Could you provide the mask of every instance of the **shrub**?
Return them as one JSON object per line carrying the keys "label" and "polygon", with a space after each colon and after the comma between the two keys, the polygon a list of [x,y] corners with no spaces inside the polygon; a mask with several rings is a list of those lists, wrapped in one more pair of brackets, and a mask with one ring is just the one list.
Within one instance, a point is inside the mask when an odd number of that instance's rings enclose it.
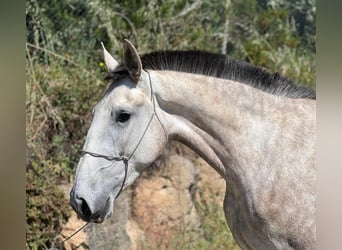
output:
{"label": "shrub", "polygon": [[62,223],[65,223],[70,215],[69,202],[66,200],[62,191],[55,186],[58,184],[58,179],[54,178],[55,174],[50,172],[56,168],[51,167],[51,162],[45,162],[38,164],[33,162],[31,166],[28,167],[26,175],[26,207],[27,211],[26,216],[26,244],[29,249],[42,249],[43,247],[47,248],[51,247],[51,244],[61,228]]}

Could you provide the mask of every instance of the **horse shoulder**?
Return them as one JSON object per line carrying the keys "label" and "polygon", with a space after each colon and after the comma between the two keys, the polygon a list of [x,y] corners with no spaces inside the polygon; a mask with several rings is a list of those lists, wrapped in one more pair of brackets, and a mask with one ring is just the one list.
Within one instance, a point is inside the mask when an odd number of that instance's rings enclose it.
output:
{"label": "horse shoulder", "polygon": [[[294,105],[284,106],[283,111],[272,115],[269,129],[272,133],[272,137],[267,131],[267,139],[259,141],[259,146],[253,150],[249,145],[250,152],[255,157],[246,162],[244,168],[249,170],[245,182],[238,187],[228,186],[225,203],[226,209],[226,215],[232,229],[235,233],[236,240],[247,249],[251,248],[264,249],[311,249],[315,241],[315,182],[316,178],[315,165],[315,103],[311,101],[294,101]],[[250,134],[248,138],[252,138],[255,147],[258,135]],[[235,190],[246,190],[238,195],[232,195]],[[257,153],[258,148],[264,149]]]}

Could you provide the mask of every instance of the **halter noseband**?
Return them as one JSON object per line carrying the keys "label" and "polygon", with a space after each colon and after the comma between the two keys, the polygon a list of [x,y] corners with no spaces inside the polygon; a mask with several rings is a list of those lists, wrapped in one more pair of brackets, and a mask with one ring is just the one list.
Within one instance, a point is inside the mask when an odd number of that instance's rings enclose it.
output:
{"label": "halter noseband", "polygon": [[149,72],[145,70],[146,73],[148,74],[151,93],[151,99],[153,106],[153,112],[147,124],[143,133],[132,152],[127,156],[122,156],[118,157],[114,156],[109,156],[96,153],[84,150],[81,151],[81,157],[87,154],[93,157],[103,158],[109,161],[123,161],[125,168],[125,173],[124,178],[119,191],[116,196],[115,199],[120,195],[123,189],[124,185],[126,181],[128,169],[128,162],[134,154],[138,148],[142,141],[155,115],[160,124],[164,132],[166,137],[166,142],[168,139],[168,135],[166,129],[161,122],[160,118],[156,112],[156,108],[153,90],[152,85],[151,77]]}

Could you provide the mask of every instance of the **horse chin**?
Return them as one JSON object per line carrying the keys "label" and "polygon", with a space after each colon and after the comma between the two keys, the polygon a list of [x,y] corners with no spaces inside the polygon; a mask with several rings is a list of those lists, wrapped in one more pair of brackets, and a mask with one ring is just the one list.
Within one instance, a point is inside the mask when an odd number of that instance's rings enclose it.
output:
{"label": "horse chin", "polygon": [[96,218],[90,219],[90,222],[101,224],[102,223],[107,219],[113,214],[113,199],[111,195],[107,200],[105,205],[103,209],[101,215]]}

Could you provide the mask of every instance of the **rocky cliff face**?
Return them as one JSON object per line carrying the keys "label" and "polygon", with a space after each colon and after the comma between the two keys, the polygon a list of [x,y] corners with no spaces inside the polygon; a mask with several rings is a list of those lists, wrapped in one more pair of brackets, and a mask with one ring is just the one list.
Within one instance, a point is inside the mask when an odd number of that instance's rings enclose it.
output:
{"label": "rocky cliff face", "polygon": [[[101,224],[91,224],[63,245],[65,249],[94,249],[98,250],[117,249],[127,250],[154,249],[173,249],[175,240],[179,240],[184,233],[201,236],[203,232],[201,220],[197,210],[198,199],[205,199],[210,196],[212,200],[222,206],[225,189],[225,182],[212,168],[188,149],[178,144],[172,144],[162,158],[158,162],[139,177],[135,185],[122,193],[115,204],[115,211],[113,216]],[[74,212],[62,232],[63,237],[69,235],[85,223],[77,219]]]}

